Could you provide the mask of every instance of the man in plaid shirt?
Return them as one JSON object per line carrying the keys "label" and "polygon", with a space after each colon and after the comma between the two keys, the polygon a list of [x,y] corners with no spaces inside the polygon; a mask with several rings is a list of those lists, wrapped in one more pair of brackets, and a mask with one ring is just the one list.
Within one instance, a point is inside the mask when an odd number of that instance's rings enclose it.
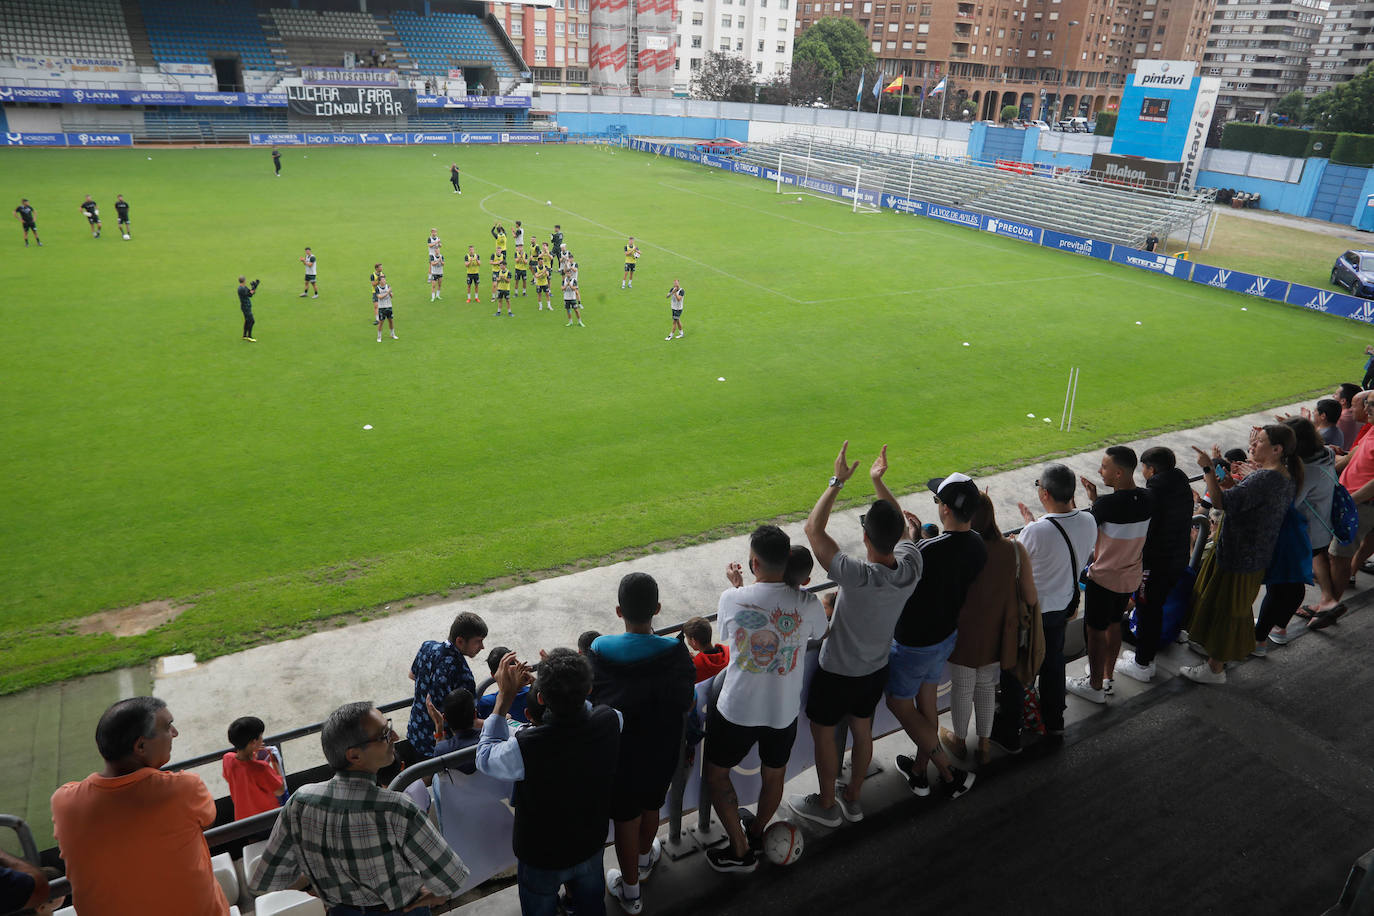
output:
{"label": "man in plaid shirt", "polygon": [[428,916],[431,907],[457,896],[470,871],[408,796],[376,785],[376,773],[394,761],[396,735],[389,720],[369,702],[346,704],[332,713],[320,733],[324,754],[336,774],[328,782],[303,786],[291,796],[273,828],[269,843],[248,884],[256,894],[288,888],[304,876],[328,907],[329,916],[356,916],[363,913]]}

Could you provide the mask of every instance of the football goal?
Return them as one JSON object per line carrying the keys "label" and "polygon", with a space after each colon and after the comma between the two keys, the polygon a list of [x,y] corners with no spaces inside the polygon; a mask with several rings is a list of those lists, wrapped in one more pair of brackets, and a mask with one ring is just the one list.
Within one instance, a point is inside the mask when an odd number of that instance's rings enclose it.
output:
{"label": "football goal", "polygon": [[[847,198],[854,212],[865,213],[878,213],[881,188],[864,186],[864,168],[861,164],[821,159],[810,156],[779,151],[777,160],[775,181],[777,193],[815,197],[832,201]],[[864,200],[866,196],[871,198],[871,202]]]}

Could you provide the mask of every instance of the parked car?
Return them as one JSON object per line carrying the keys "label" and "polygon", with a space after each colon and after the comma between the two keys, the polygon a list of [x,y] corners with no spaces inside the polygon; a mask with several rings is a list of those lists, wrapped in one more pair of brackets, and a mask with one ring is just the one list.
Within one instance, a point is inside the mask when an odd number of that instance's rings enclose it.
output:
{"label": "parked car", "polygon": [[1072,132],[1080,132],[1085,133],[1089,132],[1089,123],[1087,119],[1083,117],[1070,117],[1062,119],[1057,122],[1057,129],[1061,131]]}
{"label": "parked car", "polygon": [[1365,298],[1374,298],[1374,251],[1360,250],[1351,250],[1343,253],[1335,262],[1331,271],[1331,281],[1333,285],[1346,288],[1351,294]]}

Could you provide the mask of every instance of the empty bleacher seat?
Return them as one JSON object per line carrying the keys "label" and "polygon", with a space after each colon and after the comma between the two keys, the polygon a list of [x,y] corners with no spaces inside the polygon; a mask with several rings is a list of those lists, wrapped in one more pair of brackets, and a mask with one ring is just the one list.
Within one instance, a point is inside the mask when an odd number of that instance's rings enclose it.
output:
{"label": "empty bleacher seat", "polygon": [[324,905],[319,899],[301,891],[285,890],[272,892],[256,898],[255,909],[257,916],[325,916],[326,912]]}
{"label": "empty bleacher seat", "polygon": [[225,0],[215,3],[186,3],[179,0],[139,0],[153,55],[161,62],[192,62],[207,63],[213,58],[223,56],[238,57],[245,68],[271,70],[276,67],[254,7],[246,0]]}
{"label": "empty bleacher seat", "polygon": [[515,63],[479,17],[469,14],[433,12],[426,17],[409,10],[395,10],[390,17],[397,34],[421,74],[444,76],[451,67],[480,63],[492,67],[503,82],[516,78]]}
{"label": "empty bleacher seat", "polygon": [[0,55],[40,55],[109,58],[133,61],[133,50],[119,0],[5,0],[0,5]]}
{"label": "empty bleacher seat", "polygon": [[222,853],[211,858],[211,864],[214,875],[228,903],[233,904],[239,899],[239,883],[232,856],[228,853]]}

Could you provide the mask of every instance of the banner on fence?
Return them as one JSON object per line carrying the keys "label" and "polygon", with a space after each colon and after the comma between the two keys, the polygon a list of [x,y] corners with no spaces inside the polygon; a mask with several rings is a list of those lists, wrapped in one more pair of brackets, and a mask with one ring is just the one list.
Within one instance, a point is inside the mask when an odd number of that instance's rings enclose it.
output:
{"label": "banner on fence", "polygon": [[397,117],[417,114],[416,94],[413,90],[387,87],[363,88],[328,86],[287,86],[288,110],[293,114],[311,117]]}
{"label": "banner on fence", "polygon": [[925,215],[930,205],[923,201],[893,194],[883,194],[881,198],[881,206],[898,212],[905,213]]}
{"label": "banner on fence", "polygon": [[1044,229],[1041,239],[1041,246],[1106,260],[1110,260],[1113,246],[1109,243],[1081,236]]}
{"label": "banner on fence", "polygon": [[132,133],[103,133],[86,132],[82,133],[66,133],[66,146],[75,147],[102,147],[133,146]]}
{"label": "banner on fence", "polygon": [[454,96],[423,94],[417,94],[417,107],[428,108],[478,109],[527,109],[531,107],[532,100],[530,96]]}
{"label": "banner on fence", "polygon": [[1374,302],[1347,294],[1293,283],[1289,284],[1285,301],[1289,304],[1308,309],[1368,323],[1374,323]]}
{"label": "banner on fence", "polygon": [[998,217],[985,217],[983,229],[987,232],[1038,244],[1040,240],[1041,228]]}
{"label": "banner on fence", "polygon": [[10,146],[49,147],[66,145],[66,134],[60,133],[5,132],[5,145]]}
{"label": "banner on fence", "polygon": [[158,66],[160,72],[175,75],[200,76],[214,76],[213,66],[209,64],[193,63],[175,63],[161,62]]}
{"label": "banner on fence", "polygon": [[983,228],[984,216],[973,212],[941,205],[929,204],[926,212],[928,216],[944,221],[977,229]]}
{"label": "banner on fence", "polygon": [[1191,278],[1192,282],[1264,298],[1285,301],[1288,283],[1284,281],[1199,263],[1194,266]]}
{"label": "banner on fence", "polygon": [[301,66],[302,81],[307,85],[322,85],[352,87],[369,87],[373,86],[392,87],[398,86],[398,71],[393,69],[353,68],[309,66]]}
{"label": "banner on fence", "polygon": [[1123,264],[1152,272],[1188,279],[1192,265],[1189,261],[1119,245],[1113,247],[1110,258],[1113,262]]}
{"label": "banner on fence", "polygon": [[61,73],[65,72],[78,73],[88,73],[92,72],[105,73],[123,72],[126,68],[125,61],[118,59],[75,57],[62,57],[42,55],[21,55],[16,54],[13,58],[16,68]]}

